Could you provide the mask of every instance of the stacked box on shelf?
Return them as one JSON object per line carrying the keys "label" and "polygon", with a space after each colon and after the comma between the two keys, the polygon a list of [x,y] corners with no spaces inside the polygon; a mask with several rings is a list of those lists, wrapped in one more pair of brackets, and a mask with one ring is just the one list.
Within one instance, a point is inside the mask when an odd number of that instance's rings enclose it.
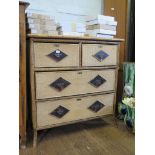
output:
{"label": "stacked box on shelf", "polygon": [[86,24],[84,23],[79,23],[71,22],[67,22],[61,21],[60,23],[60,27],[58,29],[60,34],[63,35],[69,35],[80,36],[84,36],[84,35],[86,31]]}
{"label": "stacked box on shelf", "polygon": [[46,15],[39,14],[33,13],[27,13],[27,21],[28,33],[35,34],[43,34],[54,35],[58,35],[57,26],[56,22],[55,21],[54,17]]}
{"label": "stacked box on shelf", "polygon": [[105,38],[110,38],[110,39],[114,37],[116,35],[116,31],[117,21],[115,21],[114,17],[101,15],[96,16],[98,17],[87,17],[86,22],[86,35],[98,37]]}

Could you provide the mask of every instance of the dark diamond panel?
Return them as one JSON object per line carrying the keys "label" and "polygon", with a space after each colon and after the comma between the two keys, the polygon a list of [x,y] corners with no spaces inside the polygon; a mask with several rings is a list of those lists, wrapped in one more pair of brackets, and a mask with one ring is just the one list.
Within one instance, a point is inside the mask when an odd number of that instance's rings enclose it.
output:
{"label": "dark diamond panel", "polygon": [[97,52],[94,56],[98,61],[102,61],[109,56],[107,53],[101,50],[102,51]]}
{"label": "dark diamond panel", "polygon": [[59,91],[61,91],[69,85],[71,84],[71,83],[65,80],[61,77],[57,79],[57,80],[50,84],[50,86],[58,90]]}
{"label": "dark diamond panel", "polygon": [[48,55],[49,57],[58,62],[59,61],[60,61],[68,55],[64,53],[60,50],[58,49],[54,51]]}
{"label": "dark diamond panel", "polygon": [[95,112],[97,112],[106,105],[104,105],[104,104],[98,101],[96,101],[96,102],[92,104],[89,108],[91,110]]}
{"label": "dark diamond panel", "polygon": [[89,83],[96,87],[98,87],[107,81],[99,75],[98,75],[93,79],[89,82]]}
{"label": "dark diamond panel", "polygon": [[55,116],[59,118],[61,118],[70,111],[66,108],[62,106],[60,106],[58,107],[53,111],[50,113],[50,114]]}

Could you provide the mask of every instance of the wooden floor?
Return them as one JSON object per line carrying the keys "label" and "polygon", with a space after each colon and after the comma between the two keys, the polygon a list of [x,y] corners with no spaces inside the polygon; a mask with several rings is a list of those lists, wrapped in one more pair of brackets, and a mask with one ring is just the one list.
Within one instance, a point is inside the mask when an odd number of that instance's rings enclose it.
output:
{"label": "wooden floor", "polygon": [[27,148],[23,150],[24,149],[20,150],[20,155],[134,155],[135,148],[134,135],[128,131],[124,125],[122,121],[117,121],[117,125],[115,122],[112,116],[107,118],[94,120],[76,124],[69,125],[41,131],[39,132],[38,145],[37,149],[33,149],[32,144],[32,138],[30,135],[30,140],[27,145]]}

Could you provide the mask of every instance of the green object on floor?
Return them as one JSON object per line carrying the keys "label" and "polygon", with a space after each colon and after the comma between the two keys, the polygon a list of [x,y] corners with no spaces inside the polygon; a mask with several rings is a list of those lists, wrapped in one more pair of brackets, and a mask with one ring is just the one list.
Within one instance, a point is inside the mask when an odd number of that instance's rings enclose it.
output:
{"label": "green object on floor", "polygon": [[133,63],[124,63],[123,66],[123,79],[124,91],[123,96],[127,96],[131,97],[130,96],[134,97],[135,95],[135,64]]}
{"label": "green object on floor", "polygon": [[127,105],[126,104],[127,111],[126,115],[125,113],[124,121],[128,129],[129,129],[133,132],[135,132],[135,108],[131,107]]}
{"label": "green object on floor", "polygon": [[128,129],[130,129],[133,133],[135,130],[135,64],[133,63],[124,63],[123,66],[123,83],[124,87],[123,96],[122,102],[118,103],[118,114],[119,112],[118,118],[124,121]]}
{"label": "green object on floor", "polygon": [[135,131],[135,107],[131,106],[127,104],[121,103],[121,101],[118,105],[118,114],[119,112],[118,118],[121,120],[123,120],[129,130],[133,132]]}

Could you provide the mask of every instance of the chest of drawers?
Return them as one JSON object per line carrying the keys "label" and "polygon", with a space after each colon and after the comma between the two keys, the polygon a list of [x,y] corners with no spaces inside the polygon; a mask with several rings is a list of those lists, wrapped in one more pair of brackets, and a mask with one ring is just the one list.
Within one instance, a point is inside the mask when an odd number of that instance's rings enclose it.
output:
{"label": "chest of drawers", "polygon": [[37,138],[37,131],[48,128],[59,126],[92,119],[105,116],[114,113],[116,88],[117,84],[118,57],[119,55],[119,45],[122,40],[120,39],[112,39],[114,40],[105,39],[82,37],[74,37],[52,36],[42,36],[28,35],[30,66],[30,80],[32,104],[32,114],[34,133],[34,146],[36,146]]}

